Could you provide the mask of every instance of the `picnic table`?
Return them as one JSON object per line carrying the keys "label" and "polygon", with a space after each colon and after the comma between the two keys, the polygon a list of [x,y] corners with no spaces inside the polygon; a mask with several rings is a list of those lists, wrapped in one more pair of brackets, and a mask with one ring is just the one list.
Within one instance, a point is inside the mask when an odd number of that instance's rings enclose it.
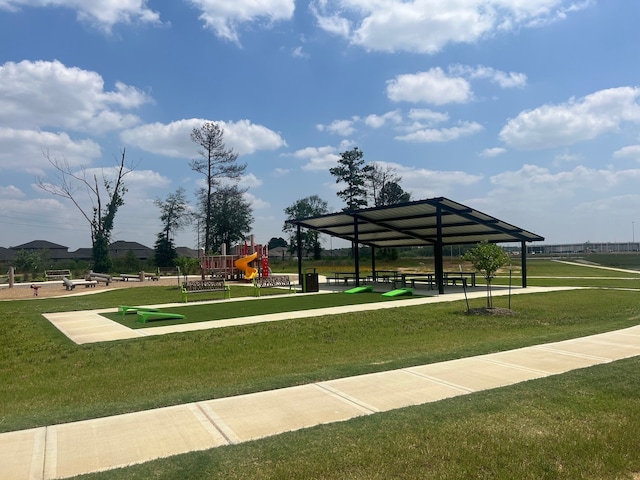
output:
{"label": "picnic table", "polygon": [[356,272],[346,272],[333,272],[333,277],[327,276],[327,282],[328,284],[332,279],[336,284],[343,281],[346,286],[350,280],[355,280],[356,276]]}
{"label": "picnic table", "polygon": [[[429,272],[425,273],[422,272],[418,273],[403,273],[401,276],[401,283],[403,288],[406,288],[408,283],[413,289],[417,283],[423,283],[428,285],[429,289],[434,289],[436,285],[435,273]],[[476,272],[443,272],[443,281],[445,285],[457,285],[459,281],[462,285],[465,281],[473,287],[476,287]]]}
{"label": "picnic table", "polygon": [[399,274],[399,272],[395,270],[374,270],[372,276],[373,282],[379,282],[388,283],[392,281],[397,281]]}

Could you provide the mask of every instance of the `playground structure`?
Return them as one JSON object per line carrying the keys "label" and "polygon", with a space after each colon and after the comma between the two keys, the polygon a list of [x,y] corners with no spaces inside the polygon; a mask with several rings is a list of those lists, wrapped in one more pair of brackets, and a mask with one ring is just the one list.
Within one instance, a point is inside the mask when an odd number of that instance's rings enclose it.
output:
{"label": "playground structure", "polygon": [[222,244],[220,255],[206,255],[201,250],[200,261],[201,275],[203,279],[208,278],[221,278],[225,280],[252,280],[256,278],[270,277],[270,273],[268,253],[268,246],[254,243],[252,235],[250,244],[244,243],[233,248],[233,254],[227,254],[226,249],[226,245]]}

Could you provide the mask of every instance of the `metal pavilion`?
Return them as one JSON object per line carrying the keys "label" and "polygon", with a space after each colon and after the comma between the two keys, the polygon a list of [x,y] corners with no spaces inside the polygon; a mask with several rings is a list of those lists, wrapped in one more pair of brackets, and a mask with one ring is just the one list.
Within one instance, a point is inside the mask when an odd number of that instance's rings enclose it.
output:
{"label": "metal pavilion", "polygon": [[[444,293],[443,268],[443,250],[445,246],[478,243],[484,241],[495,243],[508,243],[517,242],[521,243],[522,287],[527,287],[526,263],[526,243],[544,241],[543,237],[510,224],[472,208],[443,197],[439,197],[393,205],[341,212],[301,219],[287,220],[286,223],[297,226],[298,249],[298,275],[302,278],[301,228],[306,228],[351,242],[355,245],[366,245],[372,248],[372,269],[375,273],[375,249],[389,247],[434,246],[435,279],[440,293]],[[356,284],[358,287],[360,279],[360,261],[357,247],[354,256]]]}

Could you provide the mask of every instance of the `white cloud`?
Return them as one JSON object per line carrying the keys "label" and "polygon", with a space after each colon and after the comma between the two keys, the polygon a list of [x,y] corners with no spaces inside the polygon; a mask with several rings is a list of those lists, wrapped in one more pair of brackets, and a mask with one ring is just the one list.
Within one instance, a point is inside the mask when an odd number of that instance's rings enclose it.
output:
{"label": "white cloud", "polygon": [[395,79],[387,81],[387,95],[390,100],[398,102],[403,101],[415,103],[428,103],[436,105],[442,105],[450,103],[466,103],[472,98],[472,92],[469,83],[464,78],[448,76],[441,68],[435,67],[426,72],[419,72],[415,74],[405,74],[396,76]]}
{"label": "white cloud", "polygon": [[[598,170],[580,165],[569,171],[562,171],[555,173],[546,168],[527,164],[517,171],[510,171],[491,177],[490,181],[496,187],[504,191],[510,191],[522,197],[527,201],[532,201],[535,197],[537,202],[551,203],[560,198],[572,197],[578,192],[604,192],[615,188],[626,182],[636,182],[640,177],[640,169],[613,171],[615,170]],[[531,196],[526,195],[531,192]]]}
{"label": "white cloud", "polygon": [[303,47],[301,46],[295,47],[292,51],[291,55],[295,58],[306,59],[310,58],[310,57],[307,53],[303,51]]}
{"label": "white cloud", "polygon": [[583,159],[582,155],[578,154],[573,154],[568,152],[564,152],[554,156],[554,165],[560,165],[566,163],[574,163],[582,160]]}
{"label": "white cloud", "polygon": [[495,157],[503,154],[506,153],[506,149],[505,149],[501,147],[495,147],[493,148],[488,148],[482,151],[479,155],[483,157]]}
{"label": "white cloud", "polygon": [[398,124],[402,122],[402,116],[399,110],[395,110],[386,113],[382,115],[371,114],[366,117],[364,121],[366,125],[370,127],[375,129],[383,127],[386,123]]}
{"label": "white cloud", "polygon": [[620,149],[613,153],[613,158],[629,158],[633,159],[640,160],[640,145],[630,145],[632,146],[627,146]]}
{"label": "white cloud", "polygon": [[[207,120],[193,118],[176,121],[169,124],[156,123],[144,125],[122,132],[120,137],[128,145],[132,145],[149,152],[166,156],[178,158],[197,158],[198,146],[190,140],[190,134],[194,128],[200,128]],[[223,127],[225,147],[232,148],[240,155],[250,154],[260,150],[275,150],[286,145],[285,140],[277,133],[263,126],[254,124],[247,120],[241,120],[237,122],[214,121]]]}
{"label": "white cloud", "polygon": [[263,210],[268,208],[272,205],[270,203],[256,196],[249,192],[244,192],[243,197],[250,205],[253,210]]}
{"label": "white cloud", "polygon": [[77,11],[78,19],[93,24],[106,31],[110,31],[114,24],[138,22],[155,24],[160,22],[159,14],[147,8],[147,0],[27,0],[0,0],[0,9],[15,11],[22,7],[62,7]]}
{"label": "white cloud", "polygon": [[59,61],[25,61],[17,63],[8,62],[0,66],[0,126],[5,125],[15,128],[25,128],[32,129],[49,127],[96,133],[134,126],[140,121],[137,116],[121,112],[120,109],[133,109],[153,100],[149,96],[134,87],[117,82],[115,91],[105,91],[103,78],[95,72],[65,66]]}
{"label": "white cloud", "polygon": [[252,173],[243,175],[238,182],[241,187],[253,188],[261,186],[264,182]]}
{"label": "white cloud", "polygon": [[453,191],[458,187],[467,187],[481,181],[483,177],[479,175],[475,175],[460,171],[438,171],[395,164],[391,164],[396,171],[402,178],[401,186],[406,191],[411,193],[413,200],[423,199],[447,195]]}
{"label": "white cloud", "polygon": [[617,131],[624,122],[640,122],[640,106],[637,101],[640,96],[640,87],[621,87],[598,91],[579,99],[571,99],[566,103],[558,105],[544,105],[536,109],[522,112],[515,118],[508,121],[499,134],[500,139],[508,145],[520,149],[540,149],[571,145],[581,141],[593,139],[605,133]]}
{"label": "white cloud", "polygon": [[331,124],[327,125],[318,124],[317,129],[322,132],[326,131],[330,133],[345,137],[352,135],[356,131],[354,126],[357,121],[359,121],[359,117],[353,117],[353,120],[334,120]]}
{"label": "white cloud", "polygon": [[456,140],[461,137],[471,135],[483,130],[483,126],[476,122],[461,122],[456,126],[448,128],[435,129],[429,128],[415,131],[409,134],[395,137],[396,140],[413,142],[418,143],[446,142]]}
{"label": "white cloud", "polygon": [[507,88],[522,87],[526,85],[527,81],[527,77],[524,73],[510,72],[504,72],[490,67],[478,65],[479,66],[474,67],[463,65],[454,65],[449,68],[450,75],[463,76],[473,79],[486,79],[497,84],[502,88]]}
{"label": "white cloud", "polygon": [[0,127],[0,172],[4,169],[10,170],[21,171],[34,175],[42,175],[44,171],[53,168],[44,155],[48,154],[51,160],[65,161],[71,167],[76,167],[88,164],[101,156],[101,150],[99,145],[90,139],[80,140],[72,140],[67,133],[53,133],[31,130],[23,130]]}
{"label": "white cloud", "polygon": [[238,0],[228,1],[210,0],[189,0],[189,2],[201,11],[199,18],[204,22],[206,27],[214,31],[217,36],[235,43],[239,43],[238,28],[242,23],[251,23],[261,20],[265,20],[267,25],[277,21],[290,20],[293,16],[295,5],[295,0]]}
{"label": "white cloud", "polygon": [[307,163],[301,167],[303,170],[314,171],[325,171],[336,165],[336,162],[341,158],[337,148],[330,146],[325,146],[323,147],[307,147],[297,151],[292,154],[294,158],[306,161]]}
{"label": "white cloud", "polygon": [[480,0],[456,1],[427,0],[315,0],[311,5],[311,11],[315,16],[320,28],[332,34],[343,37],[353,44],[369,50],[390,52],[405,51],[434,54],[450,43],[474,43],[499,31],[512,31],[525,26],[538,26],[565,17],[567,13],[586,7],[590,3],[571,0]]}
{"label": "white cloud", "polygon": [[7,186],[0,186],[0,199],[14,199],[23,198],[26,196],[24,192],[18,188],[13,185],[9,185]]}

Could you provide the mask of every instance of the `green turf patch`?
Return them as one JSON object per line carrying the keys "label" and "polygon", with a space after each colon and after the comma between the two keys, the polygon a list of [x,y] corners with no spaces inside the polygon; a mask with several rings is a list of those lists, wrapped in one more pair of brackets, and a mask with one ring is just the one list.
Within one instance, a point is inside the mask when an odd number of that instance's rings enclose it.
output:
{"label": "green turf patch", "polygon": [[186,319],[161,319],[155,318],[144,324],[136,322],[136,315],[122,315],[117,313],[117,309],[112,312],[101,314],[107,318],[133,329],[193,323],[276,313],[300,311],[314,309],[393,301],[399,299],[384,297],[379,293],[366,292],[356,295],[346,295],[338,293],[311,295],[293,295],[285,297],[271,298],[266,297],[250,298],[244,301],[221,301],[213,303],[201,304],[185,304],[178,307],[162,308],[161,312],[184,315]]}

